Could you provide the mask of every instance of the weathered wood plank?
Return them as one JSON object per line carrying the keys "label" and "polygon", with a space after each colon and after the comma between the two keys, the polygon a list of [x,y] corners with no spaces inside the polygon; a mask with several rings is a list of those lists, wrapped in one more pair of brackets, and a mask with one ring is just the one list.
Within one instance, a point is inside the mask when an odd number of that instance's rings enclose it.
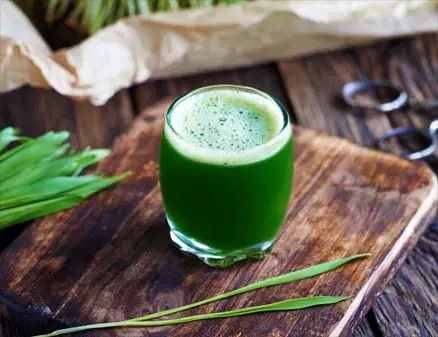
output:
{"label": "weathered wood plank", "polygon": [[24,87],[19,89],[0,95],[0,128],[7,126],[14,126],[19,127],[24,135],[31,136],[37,136],[49,130],[66,130],[71,132],[70,142],[77,148],[82,148],[86,146],[99,147],[110,147],[114,138],[129,127],[134,116],[128,91],[120,92],[102,107],[96,107],[87,102],[76,102],[49,90]]}
{"label": "weathered wood plank", "polygon": [[438,264],[437,260],[438,254],[438,230],[431,226],[427,233],[421,238],[418,244],[397,273],[395,278],[389,285],[378,299],[374,308],[380,329],[385,336],[436,337],[438,336],[438,322],[437,318],[438,308],[438,289],[437,285],[438,269]]}
{"label": "weathered wood plank", "polygon": [[[368,111],[359,111],[346,107],[339,99],[339,91],[342,85],[351,80],[364,78],[390,80],[406,90],[413,97],[417,99],[438,98],[438,34],[429,34],[419,37],[382,43],[371,46],[309,57],[294,61],[280,63],[279,68],[300,124],[350,139],[365,145],[373,146],[374,138],[394,126],[410,126],[423,127],[431,121],[431,117],[411,111],[407,113],[394,113],[389,116],[381,115]],[[379,298],[374,308],[379,327],[385,336],[437,336],[437,321],[434,317],[438,311],[438,304],[436,298],[438,262],[436,258],[438,249],[438,240],[431,229],[420,241],[394,279]],[[396,142],[392,142],[390,149],[396,153],[400,153],[402,147]],[[436,158],[427,162],[438,169]],[[368,118],[363,118],[364,112]]]}
{"label": "weathered wood plank", "polygon": [[364,318],[365,319],[362,319],[358,325],[354,330],[354,332],[352,335],[352,336],[357,337],[377,337],[374,333],[371,326],[369,321],[368,320]]}
{"label": "weathered wood plank", "polygon": [[[111,157],[98,166],[107,173],[118,173],[130,169],[135,173],[124,182],[88,200],[75,209],[46,218],[26,230],[0,257],[0,292],[7,297],[12,293],[22,308],[63,324],[72,325],[83,323],[122,319],[195,301],[256,280],[326,260],[368,250],[373,254],[372,258],[331,273],[293,285],[258,291],[257,297],[243,296],[210,305],[193,312],[202,312],[274,301],[283,298],[321,294],[353,294],[353,300],[335,306],[288,313],[269,314],[217,321],[199,322],[182,326],[150,329],[112,330],[94,332],[88,336],[198,336],[348,336],[354,323],[363,313],[382,279],[386,279],[390,267],[416,239],[434,208],[436,182],[425,166],[402,161],[393,156],[373,152],[344,141],[299,128],[295,128],[296,160],[295,193],[287,219],[273,253],[263,261],[239,264],[230,269],[213,269],[183,255],[170,245],[157,182],[157,159],[163,115],[167,106],[158,106],[144,111],[129,133],[116,142]],[[38,320],[26,328],[47,330]],[[26,324],[21,316],[19,324]]]}
{"label": "weathered wood plank", "polygon": [[149,106],[154,105],[157,101],[166,97],[177,97],[187,92],[203,86],[222,84],[235,84],[251,86],[266,92],[273,96],[280,101],[291,114],[292,119],[294,119],[293,112],[291,108],[289,100],[285,92],[280,78],[278,75],[275,65],[269,64],[247,68],[217,72],[212,72],[183,77],[167,80],[160,80],[148,82],[135,86],[133,90],[136,106],[136,111],[140,112]]}

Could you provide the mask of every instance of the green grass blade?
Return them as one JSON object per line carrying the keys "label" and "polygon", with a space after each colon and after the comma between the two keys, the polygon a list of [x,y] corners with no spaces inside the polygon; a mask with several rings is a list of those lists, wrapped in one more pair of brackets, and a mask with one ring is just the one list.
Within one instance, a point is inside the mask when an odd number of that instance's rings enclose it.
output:
{"label": "green grass blade", "polygon": [[137,14],[135,0],[126,0],[127,7],[128,11],[128,16],[132,16]]}
{"label": "green grass blade", "polygon": [[43,160],[46,162],[48,162],[59,158],[65,155],[69,152],[73,153],[72,149],[70,144],[66,143],[67,144],[63,144],[60,146],[52,153]]}
{"label": "green grass blade", "polygon": [[72,195],[69,195],[29,204],[0,211],[0,230],[16,224],[54,213],[74,207],[82,201],[82,198]]}
{"label": "green grass blade", "polygon": [[111,0],[95,0],[91,1],[88,1],[87,8],[87,14],[88,20],[87,24],[89,28],[89,30],[92,34],[96,33],[99,29],[103,27],[106,17],[105,12],[108,6],[108,2],[111,2]]}
{"label": "green grass blade", "polygon": [[[106,157],[110,151],[106,149],[93,149],[88,148],[76,154],[72,153],[66,155],[70,149],[70,144],[63,144],[69,136],[69,132],[49,132],[35,139],[18,138],[16,128],[6,128],[0,131],[0,150],[6,148],[12,141],[21,140],[21,144],[12,149],[0,154],[0,229],[19,223],[72,207],[85,198],[125,178],[128,174],[116,177],[103,178],[99,175],[92,175],[78,178],[79,173],[88,166],[96,163]],[[54,7],[59,6],[60,2],[53,1]]]}
{"label": "green grass blade", "polygon": [[[18,147],[17,152],[10,156],[5,160],[0,163],[0,184],[7,179],[16,175],[23,170],[30,167],[29,164],[33,165],[42,161],[48,156],[56,150],[57,146],[56,144],[50,143],[43,141],[39,141],[37,142],[32,142],[32,144],[25,144]],[[14,148],[11,152],[15,150]]]}
{"label": "green grass blade", "polygon": [[136,2],[137,10],[140,14],[144,15],[148,15],[151,11],[149,5],[149,0],[137,0]]}
{"label": "green grass blade", "polygon": [[76,154],[74,159],[77,161],[78,165],[78,170],[73,174],[78,175],[84,169],[89,166],[90,166],[99,162],[105,158],[110,154],[110,150],[106,149],[85,149],[85,150],[77,154]]}
{"label": "green grass blade", "polygon": [[[118,182],[130,175],[129,172],[116,177],[92,179],[92,180],[73,189],[67,191],[65,195],[52,198],[52,199],[40,201],[11,208],[4,209],[0,211],[0,229],[3,229],[7,227],[33,219],[47,215],[76,206],[79,202],[109,186]],[[32,198],[35,193],[28,193],[28,198]],[[53,188],[61,188],[60,186],[56,186]]]}
{"label": "green grass blade", "polygon": [[75,3],[74,7],[70,13],[68,19],[71,22],[75,22],[79,21],[83,14],[85,10],[87,3],[86,1],[80,0]]}
{"label": "green grass blade", "polygon": [[17,146],[10,150],[5,152],[0,155],[0,164],[4,162],[8,159],[32,144],[33,142],[34,144],[35,140],[31,140],[33,139],[26,141]]}
{"label": "green grass blade", "polygon": [[126,5],[124,2],[120,2],[119,0],[117,9],[114,13],[114,17],[113,22],[115,22],[121,19],[125,16],[127,11]]}
{"label": "green grass blade", "polygon": [[36,141],[34,140],[30,140],[27,142],[25,142],[17,146],[10,150],[5,152],[0,155],[0,165],[7,160],[18,153],[22,151],[28,147]]}
{"label": "green grass blade", "polygon": [[[49,23],[59,19],[65,19],[81,26],[90,34],[93,34],[105,26],[115,23],[121,18],[140,14],[145,15],[158,11],[172,10],[182,8],[193,8],[213,6],[219,4],[231,4],[245,2],[249,0],[45,0],[44,4],[46,8],[46,19]],[[26,0],[13,0],[17,2],[30,13],[31,5],[27,4],[23,4]],[[33,4],[34,0],[27,0]]]}
{"label": "green grass blade", "polygon": [[197,8],[199,5],[199,1],[197,0],[188,0],[189,6],[191,8]]}
{"label": "green grass blade", "polygon": [[57,13],[56,11],[57,18],[61,18],[67,13],[68,9],[71,4],[71,0],[59,0],[58,2],[59,4],[57,8]]}
{"label": "green grass blade", "polygon": [[213,0],[198,0],[198,6],[201,7],[210,7],[214,5],[214,4]]}
{"label": "green grass blade", "polygon": [[102,9],[101,22],[98,24],[102,27],[109,25],[113,23],[113,16],[114,12],[116,9],[116,2],[119,0],[107,0],[104,5]]}
{"label": "green grass blade", "polygon": [[16,135],[18,135],[18,131],[16,128],[8,127],[0,131],[0,153],[11,143],[18,140],[20,138]]}
{"label": "green grass blade", "polygon": [[[64,176],[77,175],[85,169],[85,168],[98,162],[104,158],[109,154],[109,150],[103,149],[94,149],[96,150],[86,149],[79,153],[48,162],[45,159],[41,162],[17,171],[16,173],[0,183],[0,198],[3,198],[4,191],[9,191],[10,189],[32,183],[35,181],[42,180],[58,176]],[[59,148],[54,150],[49,156],[56,157],[67,150],[67,147],[62,146]]]}
{"label": "green grass blade", "polygon": [[18,206],[59,196],[60,194],[72,191],[92,182],[102,179],[102,178],[96,175],[86,175],[88,176],[74,177],[57,177],[35,182],[32,184],[26,184],[13,189],[7,190],[0,195],[0,210]]}
{"label": "green grass blade", "polygon": [[19,153],[24,150],[29,151],[28,147],[34,146],[37,144],[39,145],[44,144],[59,145],[63,143],[69,136],[69,132],[64,132],[56,133],[50,132],[38,138],[34,139],[29,139],[19,146],[15,147],[15,148],[0,155],[0,166],[6,161]]}
{"label": "green grass blade", "polygon": [[60,0],[47,0],[46,7],[46,20],[49,22],[55,20],[57,14],[55,13],[57,12],[56,8],[58,7]]}
{"label": "green grass blade", "polygon": [[128,172],[118,176],[105,178],[101,178],[98,180],[89,183],[85,185],[71,191],[68,193],[79,197],[84,198],[84,199],[99,191],[108,187],[122,180],[131,175],[132,173]]}
{"label": "green grass blade", "polygon": [[229,5],[234,4],[246,2],[248,0],[219,0],[218,3],[221,4],[225,4]]}
{"label": "green grass blade", "polygon": [[300,298],[287,300],[264,305],[255,306],[246,308],[214,313],[204,314],[166,320],[140,322],[132,321],[126,321],[96,324],[59,330],[53,332],[48,334],[40,335],[33,337],[53,337],[68,334],[92,330],[101,329],[123,327],[147,327],[169,325],[179,324],[202,320],[234,317],[251,314],[278,311],[289,311],[303,309],[318,306],[335,304],[348,299],[349,297],[318,296],[316,297]]}
{"label": "green grass blade", "polygon": [[190,316],[174,319],[154,321],[142,322],[140,323],[149,323],[145,326],[165,325],[178,324],[201,320],[222,318],[233,317],[257,313],[280,311],[289,311],[303,309],[316,306],[335,304],[350,298],[349,296],[318,296],[314,297],[300,298],[286,300],[263,305],[255,306],[239,309],[221,312],[217,312]]}
{"label": "green grass blade", "polygon": [[262,288],[275,286],[309,278],[328,272],[340,267],[345,264],[363,258],[369,257],[372,254],[360,254],[341,259],[323,263],[299,270],[250,284],[232,291],[228,292],[197,302],[180,307],[167,310],[132,319],[129,321],[140,321],[147,320],[184,311],[190,309],[213,302]]}
{"label": "green grass blade", "polygon": [[179,9],[179,5],[178,0],[168,0],[168,9],[173,10]]}
{"label": "green grass blade", "polygon": [[16,128],[10,127],[6,127],[0,131],[0,139],[4,136],[17,135],[18,133],[18,129]]}
{"label": "green grass blade", "polygon": [[3,199],[8,192],[15,188],[26,188],[30,184],[36,181],[39,181],[53,177],[60,176],[69,176],[75,174],[81,167],[78,161],[73,158],[64,158],[48,163],[43,162],[24,169],[7,180],[0,183],[0,199]]}
{"label": "green grass blade", "polygon": [[157,0],[156,3],[156,11],[161,11],[166,10],[167,6],[166,4],[167,0]]}

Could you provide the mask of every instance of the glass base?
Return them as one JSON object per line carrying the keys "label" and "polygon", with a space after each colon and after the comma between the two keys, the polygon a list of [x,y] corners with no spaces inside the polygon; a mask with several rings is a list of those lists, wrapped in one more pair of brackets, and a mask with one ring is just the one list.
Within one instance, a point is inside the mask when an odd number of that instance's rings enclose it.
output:
{"label": "glass base", "polygon": [[263,259],[266,255],[270,253],[276,240],[267,241],[242,250],[228,251],[224,251],[211,248],[193,239],[188,237],[175,229],[171,222],[167,219],[170,226],[170,236],[175,245],[182,251],[194,255],[206,264],[213,267],[227,267],[241,260],[248,259]]}

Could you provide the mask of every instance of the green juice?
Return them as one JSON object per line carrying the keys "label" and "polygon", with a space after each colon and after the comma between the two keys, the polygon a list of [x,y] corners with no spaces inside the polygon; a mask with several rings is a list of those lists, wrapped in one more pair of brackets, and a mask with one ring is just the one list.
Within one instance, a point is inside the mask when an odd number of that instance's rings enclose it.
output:
{"label": "green juice", "polygon": [[183,97],[173,104],[167,115],[160,152],[160,182],[166,214],[170,225],[172,238],[180,248],[196,255],[209,264],[223,266],[247,257],[261,257],[270,250],[280,227],[284,220],[291,191],[293,168],[293,154],[291,130],[286,112],[269,96],[251,88],[231,86],[204,87]]}

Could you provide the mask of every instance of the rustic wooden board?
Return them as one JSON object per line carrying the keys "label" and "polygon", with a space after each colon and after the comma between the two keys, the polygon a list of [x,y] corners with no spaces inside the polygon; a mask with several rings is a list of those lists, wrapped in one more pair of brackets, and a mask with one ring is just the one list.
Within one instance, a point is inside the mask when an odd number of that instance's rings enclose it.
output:
{"label": "rustic wooden board", "polygon": [[401,160],[397,157],[369,150],[340,139],[327,136],[305,129],[295,128],[296,160],[295,192],[279,241],[272,254],[262,261],[239,264],[231,268],[220,270],[207,267],[197,260],[182,255],[170,243],[163,213],[157,179],[158,169],[156,161],[163,116],[167,103],[145,110],[128,133],[116,141],[112,156],[98,167],[111,175],[130,169],[136,174],[119,185],[90,199],[75,209],[46,218],[30,227],[4,251],[0,258],[0,291],[3,311],[30,333],[46,332],[48,320],[59,326],[122,319],[195,301],[267,277],[320,262],[361,252],[371,252],[373,257],[317,278],[223,301],[193,311],[202,312],[262,303],[298,296],[352,294],[355,298],[339,305],[290,313],[278,313],[149,329],[110,330],[83,335],[96,337],[107,336],[218,336],[347,336],[368,307],[380,283],[385,281],[392,268],[411,248],[434,213],[437,199],[437,179],[426,166]]}
{"label": "rustic wooden board", "polygon": [[[413,98],[419,100],[438,98],[438,34],[434,33],[415,37],[383,42],[369,46],[311,56],[279,64],[279,72],[282,77],[289,97],[292,103],[297,121],[301,125],[353,140],[368,146],[373,146],[374,138],[392,127],[406,126],[425,127],[434,118],[432,113],[408,110],[387,115],[364,110],[347,108],[337,97],[343,84],[349,81],[364,78],[380,80],[389,80],[401,87]],[[370,317],[377,336],[418,337],[438,337],[438,322],[436,316],[438,306],[438,218],[435,223],[426,231],[393,280],[378,298]],[[392,142],[388,149],[395,153],[401,153],[401,145],[397,142]],[[426,162],[438,173],[438,163],[436,155]]]}
{"label": "rustic wooden board", "polygon": [[[285,87],[276,64],[264,64],[266,65],[255,66],[233,70],[220,71],[211,73],[198,74],[191,76],[186,76],[169,80],[158,80],[141,84],[134,87],[133,94],[135,110],[139,112],[143,111],[148,107],[156,103],[158,99],[171,96],[178,96],[201,86],[227,83],[251,86],[268,93],[272,95],[277,99],[286,107],[290,114],[291,119],[296,122],[295,111],[288,96],[287,87]],[[374,318],[370,316],[372,324],[369,324],[367,317],[361,320],[353,335],[355,337],[371,336],[380,337],[378,328]],[[302,116],[302,105],[298,114]]]}

